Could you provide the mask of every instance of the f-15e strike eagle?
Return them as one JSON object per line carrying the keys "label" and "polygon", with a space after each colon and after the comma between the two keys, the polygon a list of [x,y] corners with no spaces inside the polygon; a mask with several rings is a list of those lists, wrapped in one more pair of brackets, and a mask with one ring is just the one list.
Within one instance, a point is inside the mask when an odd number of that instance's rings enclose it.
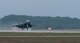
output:
{"label": "f-15e strike eagle", "polygon": [[12,26],[15,27],[17,27],[23,30],[23,29],[27,28],[27,30],[33,26],[28,19],[27,22],[22,24]]}

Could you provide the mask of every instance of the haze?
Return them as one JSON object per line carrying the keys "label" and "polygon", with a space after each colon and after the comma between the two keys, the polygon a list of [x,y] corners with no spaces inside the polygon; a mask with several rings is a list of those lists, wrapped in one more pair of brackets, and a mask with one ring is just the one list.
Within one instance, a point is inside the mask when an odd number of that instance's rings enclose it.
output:
{"label": "haze", "polygon": [[8,15],[14,14],[21,15],[25,15],[38,16],[64,16],[75,17],[80,18],[80,0],[0,0],[0,17],[2,17]]}

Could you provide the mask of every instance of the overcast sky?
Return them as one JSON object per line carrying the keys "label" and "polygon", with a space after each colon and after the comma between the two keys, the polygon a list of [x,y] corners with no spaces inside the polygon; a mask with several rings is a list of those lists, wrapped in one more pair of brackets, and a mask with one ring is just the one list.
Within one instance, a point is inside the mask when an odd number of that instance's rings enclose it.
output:
{"label": "overcast sky", "polygon": [[80,18],[80,0],[0,0],[0,17],[2,17],[6,15],[14,14],[21,15],[26,15],[39,16],[64,16],[75,17]]}

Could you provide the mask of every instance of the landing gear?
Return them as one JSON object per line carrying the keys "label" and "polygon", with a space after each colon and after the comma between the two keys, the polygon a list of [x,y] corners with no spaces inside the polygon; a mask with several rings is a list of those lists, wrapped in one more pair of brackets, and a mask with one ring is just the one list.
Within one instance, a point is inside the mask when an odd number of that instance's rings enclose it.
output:
{"label": "landing gear", "polygon": [[28,28],[27,29],[28,31]]}
{"label": "landing gear", "polygon": [[23,28],[22,29],[23,31]]}

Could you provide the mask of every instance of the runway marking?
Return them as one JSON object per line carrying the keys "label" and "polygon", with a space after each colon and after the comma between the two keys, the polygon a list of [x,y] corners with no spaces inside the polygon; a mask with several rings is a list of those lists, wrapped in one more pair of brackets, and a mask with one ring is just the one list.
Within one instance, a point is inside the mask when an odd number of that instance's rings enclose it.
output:
{"label": "runway marking", "polygon": [[80,37],[80,36],[0,36],[1,37]]}

